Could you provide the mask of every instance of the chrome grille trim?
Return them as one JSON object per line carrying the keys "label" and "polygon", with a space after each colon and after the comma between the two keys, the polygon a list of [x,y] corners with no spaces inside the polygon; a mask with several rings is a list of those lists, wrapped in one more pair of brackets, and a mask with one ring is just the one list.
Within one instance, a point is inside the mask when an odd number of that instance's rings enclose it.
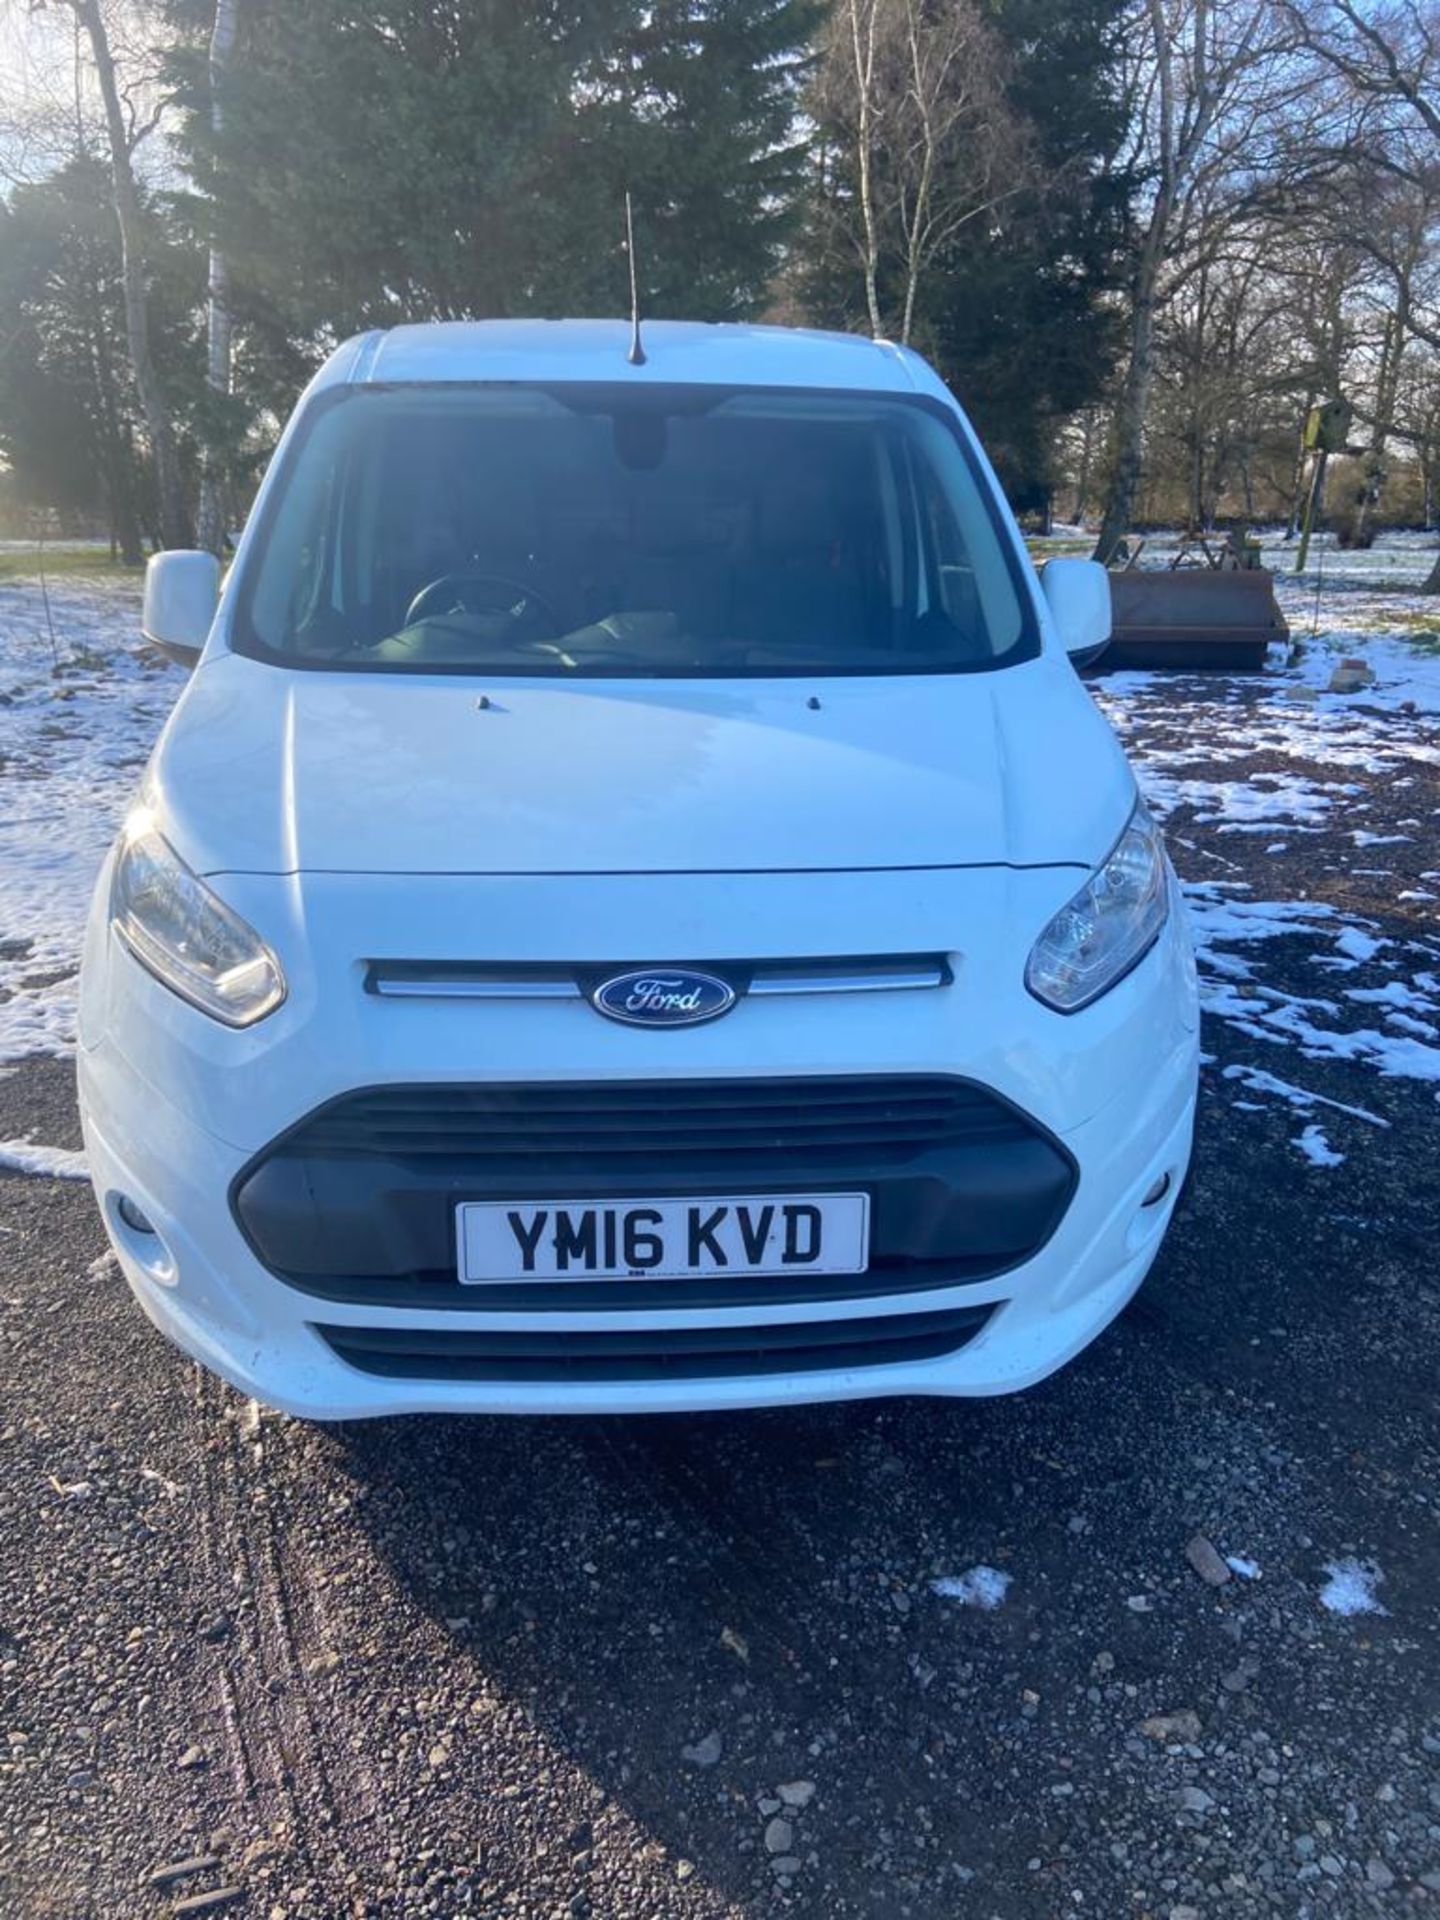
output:
{"label": "chrome grille trim", "polygon": [[[703,964],[674,962],[533,964],[474,962],[434,962],[373,959],[367,963],[365,985],[368,993],[387,998],[493,1001],[557,1001],[587,999],[598,983],[636,965],[657,967]],[[948,958],[940,953],[771,961],[704,962],[705,969],[734,984],[738,998],[931,990],[952,984],[953,975]]]}

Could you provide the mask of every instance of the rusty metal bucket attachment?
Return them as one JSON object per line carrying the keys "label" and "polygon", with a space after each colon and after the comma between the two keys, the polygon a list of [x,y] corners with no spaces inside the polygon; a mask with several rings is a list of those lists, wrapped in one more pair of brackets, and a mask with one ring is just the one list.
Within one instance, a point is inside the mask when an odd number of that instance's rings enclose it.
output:
{"label": "rusty metal bucket attachment", "polygon": [[1099,668],[1150,667],[1257,669],[1264,667],[1268,645],[1289,639],[1289,629],[1276,603],[1272,573],[1262,568],[1206,568],[1128,569],[1110,572],[1113,614],[1112,640],[1096,663]]}

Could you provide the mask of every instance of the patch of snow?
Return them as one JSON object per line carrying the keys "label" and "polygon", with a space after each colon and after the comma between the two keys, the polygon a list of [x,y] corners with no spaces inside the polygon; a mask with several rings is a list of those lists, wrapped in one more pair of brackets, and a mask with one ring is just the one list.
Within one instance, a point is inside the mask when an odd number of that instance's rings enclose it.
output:
{"label": "patch of snow", "polygon": [[1335,943],[1338,949],[1347,956],[1363,963],[1372,959],[1388,944],[1385,940],[1375,938],[1353,924],[1346,924],[1335,937]]}
{"label": "patch of snow", "polygon": [[1313,1123],[1304,1129],[1300,1135],[1292,1139],[1291,1144],[1298,1148],[1310,1164],[1318,1168],[1327,1168],[1341,1165],[1347,1156],[1331,1148],[1324,1132],[1318,1125]]}
{"label": "patch of snow", "polygon": [[1365,1614],[1386,1615],[1388,1611],[1377,1597],[1377,1588],[1384,1583],[1384,1575],[1374,1562],[1347,1558],[1325,1562],[1325,1571],[1330,1577],[1319,1596],[1320,1604],[1329,1612],[1348,1617]]}
{"label": "patch of snow", "polygon": [[1385,1131],[1391,1126],[1388,1120],[1361,1107],[1349,1105],[1290,1083],[1264,1070],[1242,1063],[1233,1063],[1223,1069],[1223,1078],[1237,1081],[1251,1091],[1273,1094],[1305,1112],[1317,1105],[1348,1114]]}
{"label": "patch of snow", "polygon": [[1235,883],[1191,882],[1182,885],[1198,959],[1202,1007],[1248,1037],[1274,1045],[1293,1046],[1310,1059],[1342,1059],[1368,1066],[1383,1076],[1440,1083],[1440,1047],[1428,1044],[1432,1036],[1391,1010],[1386,1019],[1402,1032],[1387,1032],[1372,1028],[1348,1029],[1319,1022],[1339,1017],[1339,1009],[1334,1001],[1282,992],[1257,978],[1255,960],[1248,951],[1258,943],[1293,935],[1328,940],[1338,952],[1310,955],[1311,964],[1333,971],[1353,971],[1397,946],[1354,920],[1343,920],[1328,903],[1309,901],[1257,901],[1238,897],[1246,888]]}
{"label": "patch of snow", "polygon": [[1422,1013],[1436,1009],[1435,999],[1416,990],[1415,986],[1393,978],[1380,988],[1351,988],[1343,990],[1345,997],[1360,1003],[1403,1009],[1413,1013]]}
{"label": "patch of snow", "polygon": [[88,1164],[83,1152],[54,1148],[24,1140],[0,1141],[0,1169],[26,1174],[55,1178],[84,1180],[89,1178]]}
{"label": "patch of snow", "polygon": [[1221,781],[1203,778],[1187,779],[1160,769],[1154,759],[1142,757],[1137,770],[1151,810],[1162,820],[1181,806],[1191,808],[1197,825],[1217,825],[1219,833],[1270,833],[1281,823],[1299,833],[1322,831],[1335,795],[1351,795],[1357,790],[1352,783],[1317,782],[1307,778],[1266,773],[1245,780]]}
{"label": "patch of snow", "polygon": [[931,1582],[931,1589],[938,1596],[956,1601],[962,1605],[988,1611],[1000,1608],[1012,1581],[1012,1574],[981,1564],[960,1575],[937,1578]]}
{"label": "patch of snow", "polygon": [[76,978],[84,925],[95,877],[130,802],[153,743],[181,685],[180,676],[160,665],[140,640],[140,587],[131,578],[52,581],[48,592],[57,640],[53,652],[41,597],[31,580],[0,581],[0,688],[4,694],[5,755],[0,767],[0,872],[0,1059],[71,1052],[75,1041]]}

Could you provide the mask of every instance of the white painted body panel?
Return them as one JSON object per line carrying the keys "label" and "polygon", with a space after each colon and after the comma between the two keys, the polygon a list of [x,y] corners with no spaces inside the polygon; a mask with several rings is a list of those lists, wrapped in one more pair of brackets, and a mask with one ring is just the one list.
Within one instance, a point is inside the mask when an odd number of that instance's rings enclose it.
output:
{"label": "white painted body panel", "polygon": [[291,671],[227,655],[206,665],[184,697],[154,763],[153,783],[173,845],[197,872],[570,873],[796,871],[1001,864],[1094,866],[1110,850],[1134,803],[1134,785],[1115,739],[1064,659],[1044,658],[994,674],[881,678],[584,682],[494,680],[480,708],[478,679]]}
{"label": "white painted body panel", "polygon": [[[1060,1366],[1119,1312],[1154,1258],[1189,1159],[1198,1048],[1193,962],[1177,899],[1161,938],[1130,975],[1078,1015],[1059,1016],[1025,991],[1024,963],[1037,934],[1111,848],[1135,804],[1130,769],[1063,653],[1028,560],[1024,565],[1044,644],[1038,660],[992,673],[883,679],[500,682],[283,670],[231,654],[225,594],[202,661],[155,753],[146,789],[160,832],[274,950],[289,990],[279,1011],[240,1032],[211,1021],[147,974],[107,928],[108,865],[96,893],[82,977],[80,1075],[87,1148],[108,1231],[142,1307],[185,1350],[264,1402],[322,1419],[421,1410],[575,1411],[753,1405],[902,1392],[977,1394],[1018,1388]],[[341,1362],[314,1331],[317,1303],[263,1268],[229,1209],[230,1187],[256,1152],[329,1099],[361,1086],[940,1072],[980,1081],[1058,1138],[1078,1163],[1079,1185],[1058,1229],[1031,1261],[965,1288],[744,1309],[563,1313],[574,1328],[860,1319],[990,1301],[1004,1303],[978,1339],[946,1359],[893,1367],[720,1379],[523,1385],[373,1378]],[[908,953],[949,955],[954,982],[941,990],[747,999],[712,1025],[650,1031],[607,1022],[582,999],[521,1004],[376,997],[363,986],[371,960],[662,964]],[[599,322],[404,329],[340,348],[310,392],[344,380],[615,379],[625,330]],[[949,399],[916,355],[867,341],[762,328],[651,328],[640,379],[921,391]],[[537,1316],[326,1304],[324,1320],[350,1325],[525,1326]],[[145,1210],[167,1252],[157,1265],[115,1214],[121,1193]],[[1162,1203],[1140,1205],[1162,1174],[1172,1182]]]}

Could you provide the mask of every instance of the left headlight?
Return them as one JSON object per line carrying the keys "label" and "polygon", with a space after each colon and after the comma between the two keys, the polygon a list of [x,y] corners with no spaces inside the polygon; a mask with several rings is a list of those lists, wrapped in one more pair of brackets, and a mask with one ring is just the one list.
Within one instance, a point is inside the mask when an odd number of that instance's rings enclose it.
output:
{"label": "left headlight", "polygon": [[248,1027],[276,1009],[285,998],[285,981],[277,959],[253,928],[226,906],[185,864],[143,814],[126,826],[116,859],[110,895],[110,924],[134,957],[171,990],[204,1013],[232,1027]]}
{"label": "left headlight", "polygon": [[1091,1004],[1129,972],[1157,940],[1169,912],[1168,868],[1160,833],[1141,800],[1137,802],[1132,817],[1113,850],[1082,889],[1052,918],[1032,948],[1026,967],[1026,986],[1040,1001],[1062,1013],[1073,1013]]}

